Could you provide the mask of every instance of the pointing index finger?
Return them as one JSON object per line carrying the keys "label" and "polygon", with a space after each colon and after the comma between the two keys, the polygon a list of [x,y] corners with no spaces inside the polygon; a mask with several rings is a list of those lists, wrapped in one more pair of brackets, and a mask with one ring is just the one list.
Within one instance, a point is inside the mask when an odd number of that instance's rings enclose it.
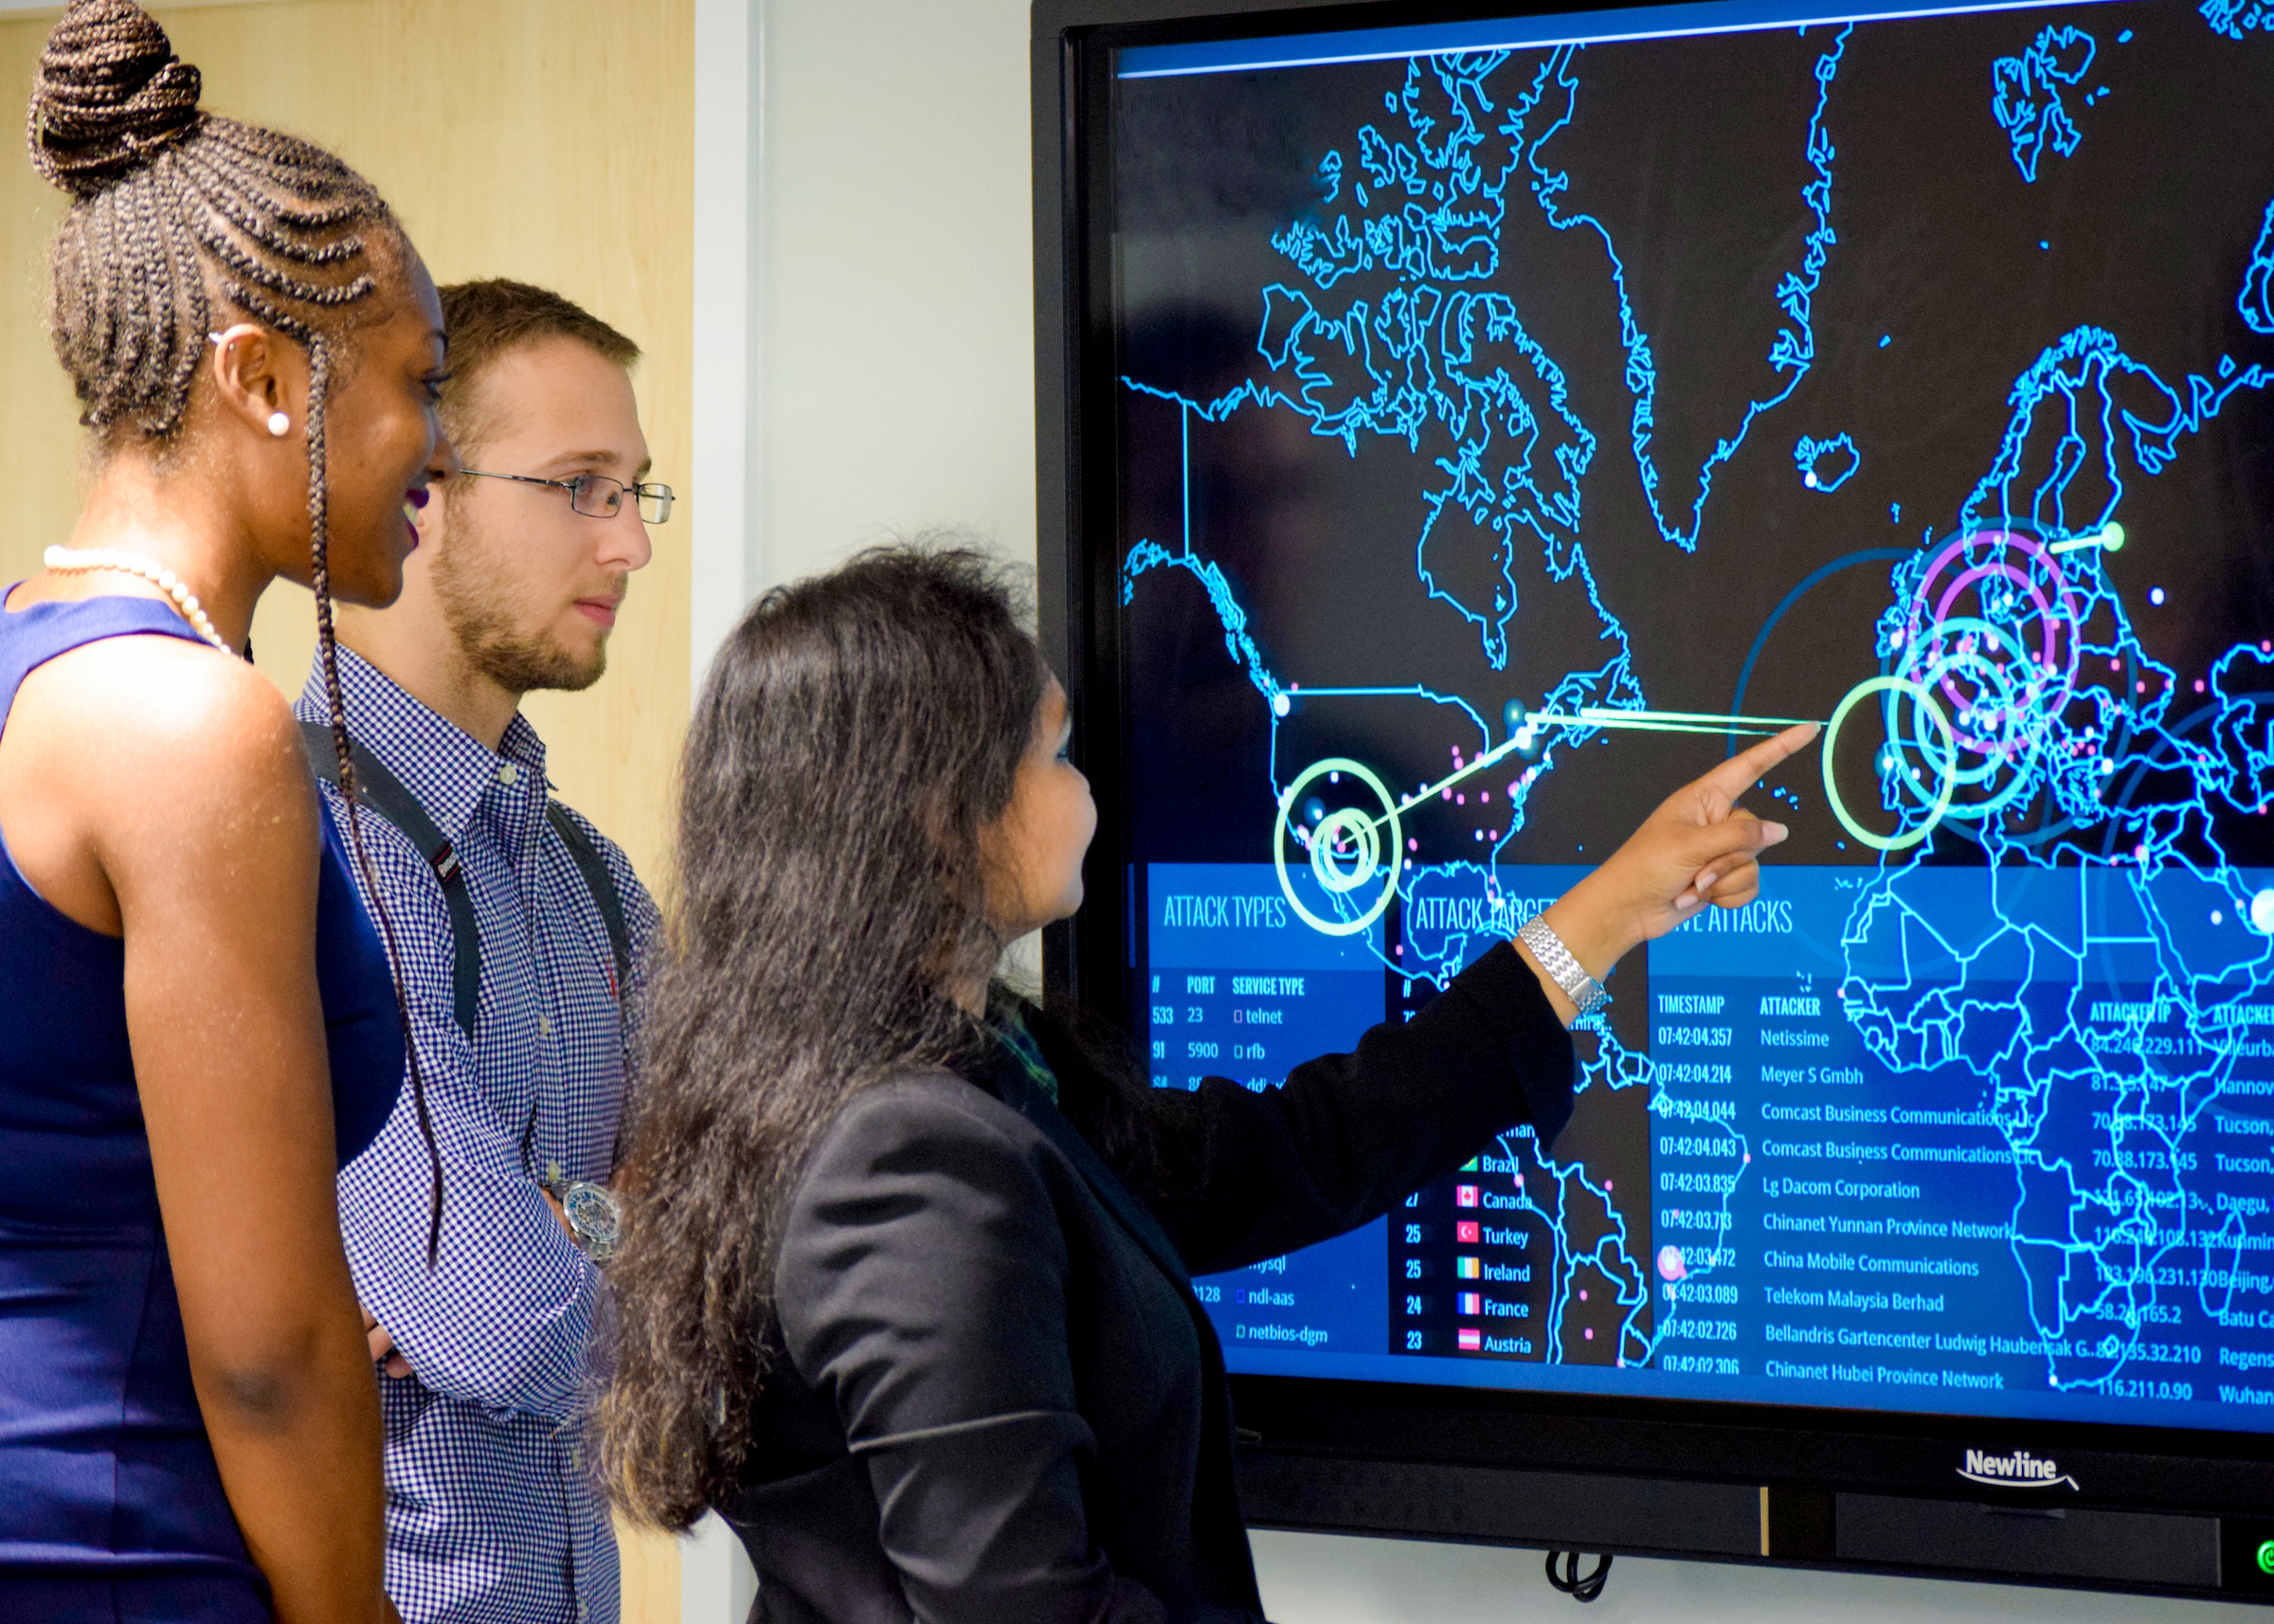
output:
{"label": "pointing index finger", "polygon": [[1706,774],[1702,783],[1734,802],[1755,784],[1761,775],[1814,740],[1821,730],[1821,724],[1812,721],[1795,725],[1749,748]]}

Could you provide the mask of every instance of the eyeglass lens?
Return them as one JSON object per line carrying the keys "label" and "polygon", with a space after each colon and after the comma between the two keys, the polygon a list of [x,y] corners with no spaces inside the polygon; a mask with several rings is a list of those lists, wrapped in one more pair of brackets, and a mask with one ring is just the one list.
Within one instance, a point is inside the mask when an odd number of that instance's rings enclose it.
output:
{"label": "eyeglass lens", "polygon": [[[573,510],[587,516],[609,518],[620,513],[626,486],[610,477],[587,474],[568,481]],[[642,521],[653,525],[668,521],[674,501],[674,494],[668,486],[645,485],[633,487]]]}

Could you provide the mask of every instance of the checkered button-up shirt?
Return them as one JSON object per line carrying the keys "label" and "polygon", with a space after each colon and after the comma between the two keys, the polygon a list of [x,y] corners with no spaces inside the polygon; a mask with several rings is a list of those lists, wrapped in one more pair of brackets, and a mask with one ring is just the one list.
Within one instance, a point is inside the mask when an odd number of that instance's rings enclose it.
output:
{"label": "checkered button-up shirt", "polygon": [[[613,1624],[619,1615],[618,1560],[606,1505],[581,1459],[574,1424],[597,1277],[542,1199],[542,1181],[609,1178],[635,1031],[620,1011],[611,947],[600,911],[546,813],[545,746],[517,715],[494,753],[402,691],[375,668],[343,649],[338,658],[352,734],[401,780],[453,847],[474,906],[481,946],[478,1020],[471,1039],[456,1021],[452,920],[435,867],[388,821],[364,809],[364,837],[390,920],[446,1187],[438,1267],[426,1268],[431,1168],[407,1081],[380,1137],[338,1177],[345,1248],[360,1300],[388,1330],[414,1374],[381,1380],[386,1432],[387,1587],[408,1624]],[[623,902],[635,967],[621,1010],[636,1011],[659,916],[622,852],[593,832]],[[297,710],[306,719],[325,719],[320,676],[313,676]],[[345,803],[325,785],[327,808],[345,832]]]}

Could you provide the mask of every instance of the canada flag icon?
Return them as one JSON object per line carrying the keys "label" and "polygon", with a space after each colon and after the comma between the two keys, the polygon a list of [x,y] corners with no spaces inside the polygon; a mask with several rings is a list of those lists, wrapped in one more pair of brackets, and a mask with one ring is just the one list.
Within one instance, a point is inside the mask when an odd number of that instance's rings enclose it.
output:
{"label": "canada flag icon", "polygon": [[1477,1208],[1480,1204],[1480,1186],[1468,1184],[1456,1185],[1456,1206],[1463,1208]]}

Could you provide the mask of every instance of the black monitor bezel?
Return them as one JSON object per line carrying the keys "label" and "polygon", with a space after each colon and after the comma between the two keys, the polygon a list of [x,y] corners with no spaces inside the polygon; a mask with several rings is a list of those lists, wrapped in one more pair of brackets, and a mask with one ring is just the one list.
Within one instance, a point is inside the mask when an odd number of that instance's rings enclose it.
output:
{"label": "black monitor bezel", "polygon": [[[1429,22],[1624,9],[1549,0],[1246,0],[1234,10],[1218,0],[1033,0],[1032,22],[1038,491],[1038,602],[1042,649],[1069,693],[1077,761],[1093,782],[1100,821],[1085,871],[1088,899],[1078,916],[1043,933],[1043,968],[1048,986],[1127,1028],[1134,1003],[1127,960],[1125,784],[1110,741],[1120,739],[1127,689],[1119,641],[1117,492],[1114,487],[1115,368],[1093,364],[1113,346],[1110,186],[1111,53],[1126,46]],[[2081,1487],[2066,1503],[2261,1517],[2274,1510],[2274,1437],[2266,1434],[1941,1415],[1236,1374],[1232,1380],[1241,1424],[1270,1447],[1353,1458],[1554,1469],[1979,1500],[1983,1491],[1956,1475],[1968,1447],[2056,1455]]]}

